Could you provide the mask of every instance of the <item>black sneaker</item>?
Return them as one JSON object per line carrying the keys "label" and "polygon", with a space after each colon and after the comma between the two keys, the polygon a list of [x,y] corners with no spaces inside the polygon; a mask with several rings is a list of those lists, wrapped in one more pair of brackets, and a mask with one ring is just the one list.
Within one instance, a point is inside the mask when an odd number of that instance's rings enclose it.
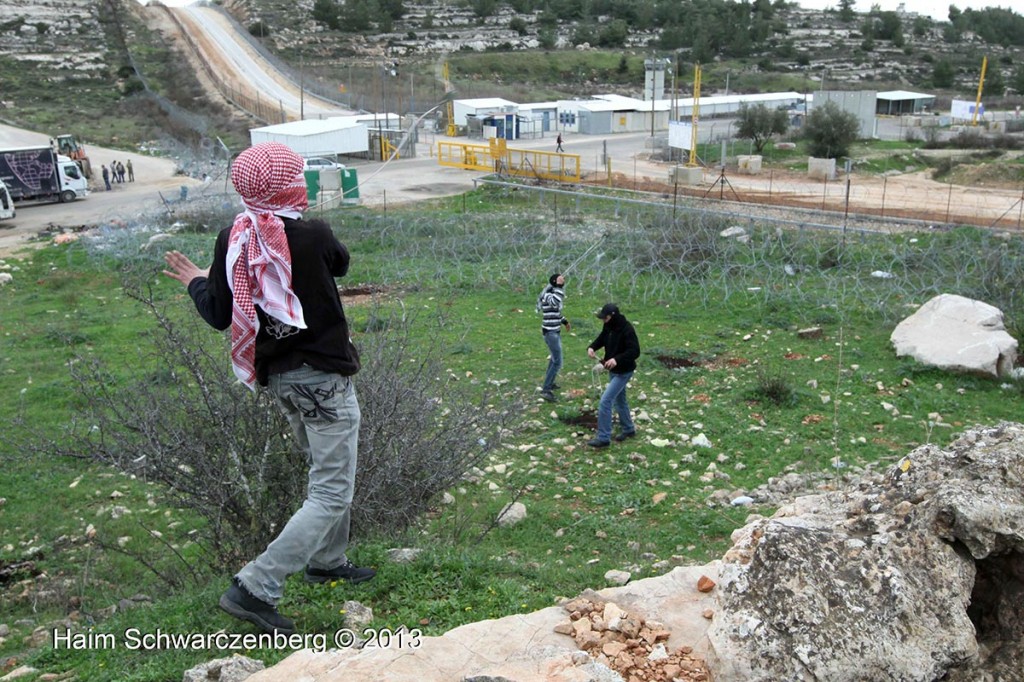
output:
{"label": "black sneaker", "polygon": [[332,569],[318,569],[306,566],[304,580],[309,583],[324,583],[334,580],[343,580],[352,584],[356,584],[370,580],[375,576],[376,571],[371,568],[355,566],[350,560],[346,559],[344,563]]}
{"label": "black sneaker", "polygon": [[610,441],[605,441],[594,438],[587,442],[587,445],[594,448],[604,448],[610,446]]}
{"label": "black sneaker", "polygon": [[548,390],[542,390],[540,395],[545,401],[552,402],[557,402],[557,398],[552,391]]}
{"label": "black sneaker", "polygon": [[558,390],[562,387],[556,383],[553,383],[551,389],[554,390]]}
{"label": "black sneaker", "polygon": [[632,438],[636,436],[636,431],[629,432],[620,433],[613,438],[617,442],[622,442],[628,439]]}
{"label": "black sneaker", "polygon": [[230,588],[220,597],[219,604],[220,608],[236,618],[253,623],[266,633],[278,632],[287,635],[292,635],[295,631],[294,622],[280,614],[275,606],[259,599],[252,595],[233,578]]}

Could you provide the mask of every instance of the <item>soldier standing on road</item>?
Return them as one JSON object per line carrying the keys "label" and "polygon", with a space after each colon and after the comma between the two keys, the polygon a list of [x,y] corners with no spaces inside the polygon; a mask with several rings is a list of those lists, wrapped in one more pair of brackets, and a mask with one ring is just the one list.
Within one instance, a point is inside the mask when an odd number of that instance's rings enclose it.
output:
{"label": "soldier standing on road", "polygon": [[126,161],[125,167],[127,172],[128,180],[130,182],[135,182],[133,167],[130,159]]}
{"label": "soldier standing on road", "polygon": [[563,152],[563,139],[561,133],[559,133],[556,140],[556,152],[560,153]]}
{"label": "soldier standing on road", "polygon": [[102,164],[102,178],[104,182],[106,191],[110,191],[112,189],[110,181],[110,172],[106,166]]}

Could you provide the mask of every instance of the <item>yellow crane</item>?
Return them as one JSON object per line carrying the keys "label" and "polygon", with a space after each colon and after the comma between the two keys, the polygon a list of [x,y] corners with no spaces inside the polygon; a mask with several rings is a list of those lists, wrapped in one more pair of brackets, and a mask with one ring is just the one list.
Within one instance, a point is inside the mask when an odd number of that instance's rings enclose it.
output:
{"label": "yellow crane", "polygon": [[976,126],[979,108],[980,108],[983,88],[987,67],[987,56],[984,56],[983,58],[977,93],[976,102],[972,117],[972,126]]}
{"label": "yellow crane", "polygon": [[699,63],[695,63],[692,117],[690,154],[687,166],[692,167],[697,167],[697,132],[699,116],[699,105],[701,86],[701,67]]}
{"label": "yellow crane", "polygon": [[454,121],[454,112],[453,103],[454,89],[451,84],[449,76],[449,65],[447,61],[443,65],[443,79],[445,91],[446,105],[447,127],[446,133],[448,137],[453,137],[457,136],[457,128]]}

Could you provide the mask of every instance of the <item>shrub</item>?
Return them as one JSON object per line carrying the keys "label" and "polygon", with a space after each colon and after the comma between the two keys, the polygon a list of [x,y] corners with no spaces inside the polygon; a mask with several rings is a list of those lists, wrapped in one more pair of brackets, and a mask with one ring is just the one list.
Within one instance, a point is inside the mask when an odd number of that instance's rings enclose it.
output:
{"label": "shrub", "polygon": [[778,407],[789,407],[795,405],[798,401],[798,394],[792,384],[791,379],[776,368],[761,366],[757,372],[756,384],[750,393],[752,399],[766,401]]}
{"label": "shrub", "polygon": [[[304,498],[307,470],[303,455],[289,447],[291,433],[266,391],[251,392],[235,380],[224,345],[195,313],[178,304],[171,312],[158,305],[149,291],[133,285],[127,291],[150,312],[157,324],[128,378],[120,379],[104,363],[79,357],[71,365],[85,414],[63,443],[48,442],[33,449],[49,454],[91,459],[162,485],[175,504],[193,511],[207,522],[194,539],[206,549],[206,561],[217,570],[236,566],[240,560],[253,558],[276,534]],[[436,495],[454,485],[470,468],[480,463],[520,417],[521,405],[505,397],[495,400],[488,390],[471,391],[446,374],[440,348],[413,342],[411,329],[429,335],[430,326],[447,324],[441,314],[426,320],[392,316],[380,332],[361,338],[362,370],[356,379],[362,414],[358,471],[351,523],[365,534],[394,534],[404,530],[426,511]]]}

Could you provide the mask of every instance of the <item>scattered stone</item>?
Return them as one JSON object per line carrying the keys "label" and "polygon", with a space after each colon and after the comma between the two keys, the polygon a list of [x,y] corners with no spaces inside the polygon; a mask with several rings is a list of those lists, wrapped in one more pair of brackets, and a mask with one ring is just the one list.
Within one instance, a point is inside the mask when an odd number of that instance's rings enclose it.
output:
{"label": "scattered stone", "polygon": [[24,665],[25,666],[20,666],[0,678],[0,682],[7,682],[11,680],[14,680],[37,674],[38,670],[30,666]]}
{"label": "scattered stone", "polygon": [[422,553],[423,549],[413,548],[394,548],[387,550],[386,554],[389,560],[394,563],[407,564],[412,562]]}
{"label": "scattered stone", "polygon": [[711,578],[702,575],[699,579],[697,584],[697,588],[699,592],[705,593],[709,593],[715,588],[716,584]]}
{"label": "scattered stone", "polygon": [[707,448],[711,448],[712,444],[704,433],[700,433],[695,437],[691,440],[691,444],[697,447]]}
{"label": "scattered stone", "polygon": [[797,331],[797,336],[802,339],[819,339],[823,338],[823,329],[820,327],[812,327],[803,329]]}
{"label": "scattered stone", "polygon": [[372,622],[374,618],[372,609],[357,601],[352,600],[344,602],[342,606],[342,610],[344,614],[344,623],[347,628],[358,631],[369,626]]}
{"label": "scattered stone", "polygon": [[497,521],[498,525],[502,527],[511,527],[516,525],[527,518],[527,511],[525,505],[519,502],[514,502],[505,506],[499,514]]}
{"label": "scattered stone", "polygon": [[[570,613],[575,641],[581,650],[588,653],[594,662],[607,666],[609,674],[592,676],[588,679],[619,680],[630,682],[696,682],[710,679],[704,661],[692,655],[692,647],[684,646],[671,653],[666,646],[671,634],[660,622],[645,619],[639,615],[625,610],[612,602],[604,603],[580,597],[563,604],[563,608]],[[578,667],[586,665],[588,661],[574,654],[572,661]],[[563,623],[556,626],[558,632],[562,632],[567,624]]]}
{"label": "scattered stone", "polygon": [[183,676],[182,682],[243,682],[252,675],[264,669],[265,665],[262,661],[238,655],[227,658],[216,659],[202,664],[185,672]]}
{"label": "scattered stone", "polygon": [[631,572],[612,569],[605,573],[604,578],[609,584],[618,586],[625,585],[631,578]]}

